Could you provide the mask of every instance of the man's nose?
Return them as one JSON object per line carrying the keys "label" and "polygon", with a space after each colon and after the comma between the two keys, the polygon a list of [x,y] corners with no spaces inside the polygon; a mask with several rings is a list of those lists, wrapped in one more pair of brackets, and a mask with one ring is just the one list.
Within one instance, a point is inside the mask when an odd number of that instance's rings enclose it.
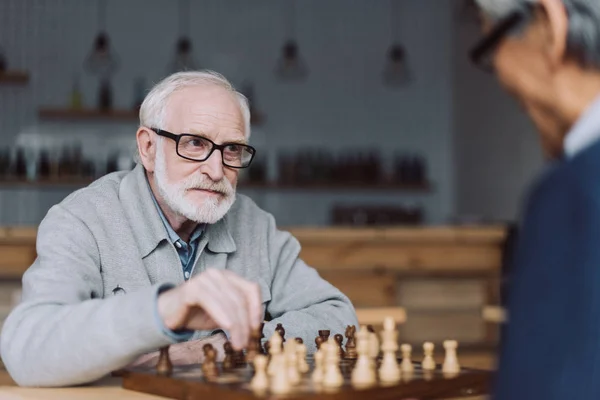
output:
{"label": "man's nose", "polygon": [[202,162],[201,172],[206,174],[211,180],[216,182],[221,180],[224,175],[224,170],[222,160],[222,155],[221,151],[215,149],[208,159]]}

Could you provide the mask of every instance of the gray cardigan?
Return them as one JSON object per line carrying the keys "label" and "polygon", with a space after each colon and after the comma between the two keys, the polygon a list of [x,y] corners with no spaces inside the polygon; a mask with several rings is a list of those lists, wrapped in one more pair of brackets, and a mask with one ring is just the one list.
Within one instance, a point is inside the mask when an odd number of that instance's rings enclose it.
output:
{"label": "gray cardigan", "polygon": [[[14,381],[23,386],[64,386],[92,382],[128,364],[140,355],[171,343],[176,340],[162,329],[156,310],[157,290],[164,284],[179,284],[185,281],[180,261],[154,205],[142,165],[138,165],[133,171],[113,173],[70,195],[59,204],[51,208],[39,227],[37,241],[37,259],[23,276],[23,300],[6,319],[1,336],[1,355]],[[322,278],[299,258],[300,245],[289,233],[278,230],[273,217],[259,208],[248,198],[238,194],[236,201],[226,216],[216,224],[207,227],[199,245],[194,275],[208,268],[228,269],[260,285],[265,310],[274,319],[265,325],[264,333],[267,338],[271,336],[277,323],[283,323],[287,337],[301,337],[313,352],[318,329],[330,329],[333,333],[344,333],[345,325],[357,323],[353,307],[348,298]],[[198,331],[192,340],[212,334]]]}

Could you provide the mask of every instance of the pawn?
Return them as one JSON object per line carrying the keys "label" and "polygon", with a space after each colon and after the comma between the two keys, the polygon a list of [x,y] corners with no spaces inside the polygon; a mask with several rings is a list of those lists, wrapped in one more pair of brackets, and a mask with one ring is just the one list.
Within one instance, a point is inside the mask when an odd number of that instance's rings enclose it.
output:
{"label": "pawn", "polygon": [[453,340],[446,340],[443,344],[445,351],[445,358],[443,363],[442,370],[445,373],[456,373],[460,372],[460,366],[457,357],[456,348],[457,350],[458,345],[457,341]]}
{"label": "pawn", "polygon": [[317,350],[319,350],[324,341],[323,338],[324,337],[318,336],[315,338],[315,342]]}
{"label": "pawn", "polygon": [[285,330],[282,324],[280,323],[279,322],[276,326],[275,331],[279,332],[280,335],[282,340],[282,343],[285,343],[286,339],[285,338]]}
{"label": "pawn", "polygon": [[158,374],[167,376],[172,373],[172,363],[170,359],[169,352],[169,347],[167,346],[161,348],[159,358],[156,369]]}
{"label": "pawn", "polygon": [[401,346],[402,358],[401,367],[401,371],[404,373],[410,373],[414,371],[414,368],[412,363],[411,356],[412,346],[409,344],[402,344]]}
{"label": "pawn", "polygon": [[342,346],[343,346],[343,336],[340,334],[336,334],[335,336],[334,334],[334,339],[337,344],[338,348],[338,354],[340,358],[345,358],[345,353]]}
{"label": "pawn", "polygon": [[297,359],[298,365],[297,363],[297,368],[299,372],[303,374],[309,371],[309,366],[306,360],[306,356],[307,350],[306,345],[302,344],[304,343],[299,343],[296,347]]}
{"label": "pawn", "polygon": [[324,350],[319,348],[314,355],[314,370],[311,378],[314,384],[321,384],[323,379],[324,373],[324,367],[323,363],[324,359]]}
{"label": "pawn", "polygon": [[225,357],[223,361],[223,370],[227,371],[233,369],[234,367],[234,362],[233,358],[234,352],[231,344],[229,341],[225,342],[223,346],[225,355]]}
{"label": "pawn", "polygon": [[372,332],[368,332],[368,353],[373,365],[376,365],[376,360],[379,354],[380,349],[379,346],[379,341],[376,333]]}
{"label": "pawn", "polygon": [[251,388],[256,391],[265,391],[268,387],[268,377],[266,372],[267,362],[267,356],[260,354],[254,355],[253,361],[255,373],[253,378],[250,383]]}
{"label": "pawn", "polygon": [[209,380],[214,379],[218,374],[216,362],[217,352],[211,344],[204,344],[203,349],[205,356],[205,361],[202,365],[202,371],[206,379]]}
{"label": "pawn", "polygon": [[435,366],[435,362],[433,358],[434,344],[430,342],[425,342],[423,345],[424,354],[424,358],[421,365],[423,370],[435,370],[436,364]]}

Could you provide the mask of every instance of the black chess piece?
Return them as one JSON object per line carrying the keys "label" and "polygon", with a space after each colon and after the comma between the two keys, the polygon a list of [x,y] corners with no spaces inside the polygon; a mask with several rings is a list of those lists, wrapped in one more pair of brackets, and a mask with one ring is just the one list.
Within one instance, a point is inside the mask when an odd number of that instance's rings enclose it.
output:
{"label": "black chess piece", "polygon": [[279,322],[276,326],[275,331],[279,332],[280,335],[282,339],[282,344],[284,343],[286,339],[285,338],[285,329],[284,329],[282,324],[280,323]]}
{"label": "black chess piece", "polygon": [[225,355],[222,366],[223,366],[223,370],[230,370],[234,368],[234,364],[233,355],[234,354],[233,349],[231,344],[229,341],[225,342],[223,346]]}
{"label": "black chess piece", "polygon": [[167,376],[172,373],[172,364],[169,355],[169,346],[161,347],[159,358],[156,369],[158,374]]}
{"label": "black chess piece", "polygon": [[346,358],[345,357],[345,353],[342,346],[343,340],[343,336],[340,334],[335,334],[334,337],[334,339],[338,346],[338,352],[340,359]]}

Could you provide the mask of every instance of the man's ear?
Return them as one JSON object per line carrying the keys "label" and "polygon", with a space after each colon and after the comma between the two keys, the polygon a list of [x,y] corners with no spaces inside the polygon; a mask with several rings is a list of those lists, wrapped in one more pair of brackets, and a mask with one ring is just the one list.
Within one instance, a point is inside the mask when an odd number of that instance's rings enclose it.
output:
{"label": "man's ear", "polygon": [[569,24],[568,15],[562,0],[539,0],[539,5],[541,6],[546,19],[545,22],[546,27],[547,45],[546,49],[548,58],[553,69],[564,63],[567,49],[567,43]]}
{"label": "man's ear", "polygon": [[153,172],[154,170],[155,159],[157,148],[157,142],[155,133],[149,129],[145,127],[140,127],[136,133],[136,139],[139,156],[140,160],[147,172]]}

